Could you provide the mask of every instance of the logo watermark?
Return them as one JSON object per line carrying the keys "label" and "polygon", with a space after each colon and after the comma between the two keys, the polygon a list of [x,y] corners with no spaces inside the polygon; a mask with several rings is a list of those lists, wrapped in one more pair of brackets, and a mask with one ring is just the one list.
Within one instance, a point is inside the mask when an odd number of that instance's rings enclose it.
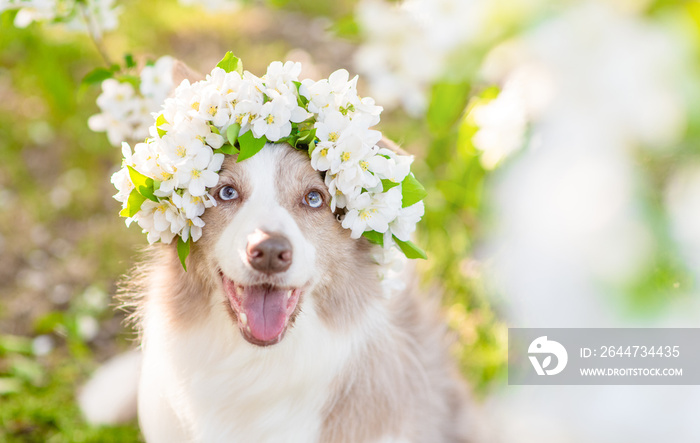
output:
{"label": "logo watermark", "polygon": [[[553,340],[547,340],[547,336],[541,336],[532,341],[528,349],[529,359],[538,375],[555,375],[559,373],[565,368],[568,361],[568,355],[566,349],[559,343]],[[557,362],[555,367],[551,369],[546,369],[552,364],[552,356],[556,356]],[[542,362],[538,361],[538,356],[533,354],[545,354],[544,358]]]}
{"label": "logo watermark", "polygon": [[539,328],[509,328],[509,384],[598,385],[691,385],[700,384],[700,328],[637,328],[621,329],[606,328],[602,329],[568,328],[547,329]]}

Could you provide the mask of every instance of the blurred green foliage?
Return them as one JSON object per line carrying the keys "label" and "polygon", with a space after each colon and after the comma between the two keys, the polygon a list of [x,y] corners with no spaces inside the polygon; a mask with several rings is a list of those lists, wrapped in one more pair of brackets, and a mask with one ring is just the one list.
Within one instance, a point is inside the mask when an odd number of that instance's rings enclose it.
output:
{"label": "blurred green foliage", "polygon": [[[120,164],[121,152],[108,144],[105,136],[88,130],[87,117],[98,112],[95,102],[98,89],[81,86],[85,74],[100,75],[94,68],[110,69],[86,35],[35,24],[24,30],[12,26],[13,13],[0,14],[0,164],[0,350],[0,441],[89,442],[136,441],[140,438],[135,424],[118,428],[93,429],[83,422],[74,400],[75,392],[98,362],[130,346],[130,332],[121,327],[122,316],[111,307],[91,308],[81,301],[87,289],[96,287],[113,295],[116,282],[133,261],[134,251],[145,242],[138,229],[127,229],[117,215],[120,205],[110,197],[115,192],[108,179]],[[478,229],[484,173],[470,140],[473,129],[463,113],[473,85],[462,81],[441,83],[434,87],[427,121],[417,123],[399,111],[385,114],[380,128],[419,157],[414,171],[427,188],[426,213],[417,241],[426,248],[430,260],[419,264],[426,291],[444,294],[448,319],[458,338],[453,351],[476,391],[482,393],[505,372],[505,329],[486,300],[477,263],[469,258]],[[205,72],[228,50],[233,50],[252,72],[260,73],[271,60],[283,59],[287,52],[298,47],[306,50],[326,73],[343,66],[352,71],[345,51],[320,43],[325,37],[306,31],[319,15],[339,20],[339,34],[356,35],[356,24],[348,18],[354,2],[274,1],[275,8],[247,7],[236,14],[209,15],[201,10],[183,7],[173,1],[157,0],[146,2],[124,1],[120,29],[104,38],[105,51],[116,62],[129,52],[139,61],[170,54]],[[57,347],[46,356],[34,356],[30,337],[42,334],[52,337]],[[99,321],[97,337],[85,338],[78,324],[86,315]]]}

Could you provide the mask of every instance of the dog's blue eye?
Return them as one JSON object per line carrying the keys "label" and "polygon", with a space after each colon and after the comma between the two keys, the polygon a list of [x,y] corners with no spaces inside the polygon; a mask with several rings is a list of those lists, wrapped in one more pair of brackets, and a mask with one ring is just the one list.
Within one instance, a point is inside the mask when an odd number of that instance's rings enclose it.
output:
{"label": "dog's blue eye", "polygon": [[305,196],[304,200],[307,205],[313,208],[317,208],[321,206],[323,203],[323,199],[321,195],[318,191],[311,191]]}
{"label": "dog's blue eye", "polygon": [[238,197],[238,193],[234,187],[230,186],[226,186],[222,188],[221,188],[219,192],[219,196],[221,200],[232,200],[237,198]]}

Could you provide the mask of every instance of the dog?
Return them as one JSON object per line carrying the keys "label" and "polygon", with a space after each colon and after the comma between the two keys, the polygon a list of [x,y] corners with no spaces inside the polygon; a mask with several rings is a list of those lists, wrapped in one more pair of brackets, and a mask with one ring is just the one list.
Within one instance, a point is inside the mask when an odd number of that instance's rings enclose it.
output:
{"label": "dog", "polygon": [[[413,285],[385,296],[372,254],[374,246],[364,238],[352,239],[329,207],[330,196],[322,175],[311,167],[308,154],[289,145],[268,143],[257,155],[238,163],[235,155],[226,155],[218,184],[211,192],[218,202],[201,217],[207,223],[200,240],[193,244],[184,272],[173,244],[154,244],[127,283],[123,299],[135,309],[133,317],[140,332],[140,349],[107,366],[85,388],[79,401],[87,417],[96,423],[126,420],[133,408],[138,383],[138,419],[146,442],[327,442],[338,443],[385,442],[477,442],[480,431],[474,404],[449,355],[446,329],[440,320],[438,303],[419,294]],[[132,382],[111,383],[114,374],[132,373]],[[383,147],[395,148],[384,139]]]}

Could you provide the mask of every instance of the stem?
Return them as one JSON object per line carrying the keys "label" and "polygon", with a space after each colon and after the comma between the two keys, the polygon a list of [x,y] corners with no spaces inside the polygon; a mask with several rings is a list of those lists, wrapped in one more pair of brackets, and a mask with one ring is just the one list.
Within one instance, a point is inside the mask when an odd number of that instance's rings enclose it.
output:
{"label": "stem", "polygon": [[86,25],[88,33],[98,52],[108,67],[112,67],[113,63],[107,54],[101,35],[97,26],[96,20],[92,20],[92,16],[85,3],[80,2],[77,6],[80,8],[81,14]]}

